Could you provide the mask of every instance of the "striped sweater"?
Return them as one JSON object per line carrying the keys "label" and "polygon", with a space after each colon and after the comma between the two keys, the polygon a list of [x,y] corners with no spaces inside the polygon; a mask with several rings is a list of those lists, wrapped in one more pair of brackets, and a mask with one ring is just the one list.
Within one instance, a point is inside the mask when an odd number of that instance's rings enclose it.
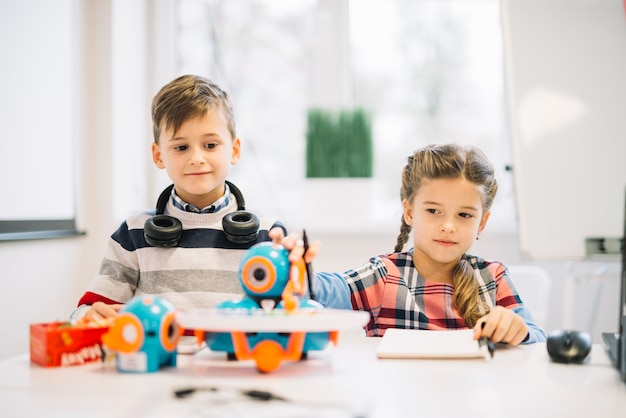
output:
{"label": "striped sweater", "polygon": [[174,304],[177,310],[185,310],[210,307],[243,294],[237,273],[240,260],[247,249],[257,242],[270,240],[267,234],[272,227],[279,226],[285,229],[283,225],[272,219],[261,217],[258,240],[249,244],[235,244],[227,239],[222,228],[222,218],[227,214],[237,210],[236,199],[231,196],[230,203],[224,208],[214,213],[201,214],[183,211],[175,207],[170,200],[167,204],[165,214],[178,218],[183,223],[183,232],[178,247],[164,248],[151,247],[146,243],[143,230],[145,221],[154,214],[155,210],[147,211],[131,216],[113,233],[108,242],[99,272],[78,302],[79,307],[72,315],[72,319],[76,319],[84,314],[91,304],[97,301],[108,303],[125,303],[135,296],[146,294],[160,296]]}

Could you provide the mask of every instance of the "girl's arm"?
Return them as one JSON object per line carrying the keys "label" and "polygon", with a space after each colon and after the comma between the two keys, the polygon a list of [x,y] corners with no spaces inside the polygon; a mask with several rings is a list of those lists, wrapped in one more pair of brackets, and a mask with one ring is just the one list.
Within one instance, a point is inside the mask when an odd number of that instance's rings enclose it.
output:
{"label": "girl's arm", "polygon": [[[341,273],[314,273],[314,281],[316,300],[326,308],[347,309],[352,309],[350,298],[350,291],[348,286]],[[284,231],[280,228],[272,228],[269,233],[269,236],[275,244],[279,244],[285,247],[289,252],[289,258],[292,263],[304,256],[305,262],[311,263],[320,250],[321,245],[319,241],[312,241],[305,255],[302,239],[296,235],[285,236]],[[307,291],[306,297],[311,297]]]}
{"label": "girl's arm", "polygon": [[326,308],[343,309],[351,310],[350,291],[347,283],[344,279],[342,274],[338,273],[320,272],[322,273],[315,273],[315,278],[316,300]]}
{"label": "girl's arm", "polygon": [[526,337],[522,342],[522,344],[529,344],[539,342],[545,342],[547,338],[545,333],[536,322],[530,310],[523,303],[514,285],[509,273],[508,268],[505,268],[502,277],[498,284],[498,293],[504,293],[503,291],[508,288],[508,291],[513,294],[518,302],[518,304],[510,307],[513,312],[522,318],[528,330],[528,333]]}
{"label": "girl's arm", "polygon": [[496,282],[496,305],[492,308],[491,312],[480,319],[474,328],[475,336],[485,336],[490,338],[495,342],[505,342],[513,345],[522,344],[527,344],[546,341],[546,336],[544,332],[536,323],[530,311],[524,304],[516,290],[506,267],[500,263],[491,263],[488,267]]}
{"label": "girl's arm", "polygon": [[528,329],[528,334],[525,340],[522,341],[522,344],[529,344],[539,342],[545,342],[547,338],[545,333],[536,323],[529,309],[523,305],[512,308],[512,310],[523,319]]}
{"label": "girl's arm", "polygon": [[506,343],[511,345],[526,344],[545,341],[545,335],[541,329],[535,324],[528,310],[522,305],[508,308],[498,305],[492,308],[490,312],[478,320],[474,328],[474,338],[486,337],[491,339],[495,343]]}

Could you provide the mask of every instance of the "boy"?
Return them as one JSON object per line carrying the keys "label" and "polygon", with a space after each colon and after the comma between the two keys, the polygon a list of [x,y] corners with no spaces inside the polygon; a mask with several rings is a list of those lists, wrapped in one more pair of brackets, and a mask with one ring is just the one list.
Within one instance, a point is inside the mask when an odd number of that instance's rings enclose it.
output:
{"label": "boy", "polygon": [[[186,74],[163,86],[153,100],[152,107],[153,134],[152,155],[156,167],[165,170],[174,184],[162,193],[156,210],[147,211],[129,217],[110,238],[98,275],[78,302],[78,308],[70,315],[73,320],[83,317],[98,319],[115,316],[122,305],[136,295],[149,294],[160,296],[170,301],[179,310],[209,307],[242,294],[237,274],[240,260],[246,250],[255,243],[269,240],[268,231],[273,227],[286,228],[273,219],[261,218],[257,227],[247,219],[240,225],[233,221],[233,213],[255,216],[243,211],[243,198],[234,185],[226,182],[230,165],[236,164],[240,158],[240,140],[236,135],[232,105],[227,94],[206,78]],[[225,227],[231,229],[244,228],[244,237],[234,237],[224,231]]]}

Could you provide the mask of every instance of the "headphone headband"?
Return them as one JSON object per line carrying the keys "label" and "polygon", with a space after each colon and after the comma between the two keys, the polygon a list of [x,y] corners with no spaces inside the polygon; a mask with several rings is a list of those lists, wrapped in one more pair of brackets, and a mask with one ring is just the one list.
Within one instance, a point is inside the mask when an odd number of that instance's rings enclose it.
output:
{"label": "headphone headband", "polygon": [[[174,184],[172,184],[163,190],[159,197],[157,201],[156,208],[156,215],[161,215],[163,214],[168,201],[171,195],[172,189],[174,188]],[[245,211],[245,200],[242,193],[237,186],[227,180],[225,182],[228,186],[232,194],[235,198],[237,203],[237,211]]]}
{"label": "headphone headband", "polygon": [[225,179],[225,183],[228,185],[231,192],[235,198],[237,202],[239,211],[245,211],[245,200],[242,193],[238,188],[237,186]]}
{"label": "headphone headband", "polygon": [[157,201],[156,208],[156,215],[162,215],[166,206],[170,196],[173,188],[174,188],[174,184],[172,184],[166,188],[160,195]]}
{"label": "headphone headband", "polygon": [[[175,184],[171,184],[160,195],[157,201],[156,211],[156,215],[147,220],[144,225],[144,236],[147,243],[156,247],[173,247],[177,246],[182,234],[183,229],[181,221],[174,217],[164,215],[165,208],[170,197]],[[251,243],[257,240],[260,223],[259,220],[254,214],[245,211],[245,201],[242,193],[232,182],[225,181],[236,201],[238,210],[223,216],[222,223],[223,230],[228,240],[234,243],[243,244]]]}

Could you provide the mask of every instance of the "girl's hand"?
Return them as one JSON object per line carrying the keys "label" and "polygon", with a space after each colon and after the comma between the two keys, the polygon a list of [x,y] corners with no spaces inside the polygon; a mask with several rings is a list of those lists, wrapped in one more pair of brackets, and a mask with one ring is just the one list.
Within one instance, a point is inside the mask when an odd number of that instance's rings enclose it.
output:
{"label": "girl's hand", "polygon": [[96,320],[110,318],[117,316],[119,311],[124,305],[122,304],[113,304],[109,305],[102,302],[95,302],[87,311],[84,316],[85,319],[92,320]]}
{"label": "girl's hand", "polygon": [[501,306],[495,306],[488,314],[479,319],[474,328],[474,340],[483,337],[487,337],[494,343],[507,343],[510,345],[518,345],[524,340],[528,333],[528,329],[523,319],[512,311]]}
{"label": "girl's hand", "polygon": [[[301,237],[297,235],[290,235],[285,238],[282,228],[276,227],[269,231],[269,236],[274,244],[279,244],[285,247],[289,252],[289,258],[290,262],[294,262],[303,257],[304,251],[304,243]],[[309,242],[309,247],[305,255],[304,260],[306,263],[310,263],[319,252],[322,244],[318,241]]]}

